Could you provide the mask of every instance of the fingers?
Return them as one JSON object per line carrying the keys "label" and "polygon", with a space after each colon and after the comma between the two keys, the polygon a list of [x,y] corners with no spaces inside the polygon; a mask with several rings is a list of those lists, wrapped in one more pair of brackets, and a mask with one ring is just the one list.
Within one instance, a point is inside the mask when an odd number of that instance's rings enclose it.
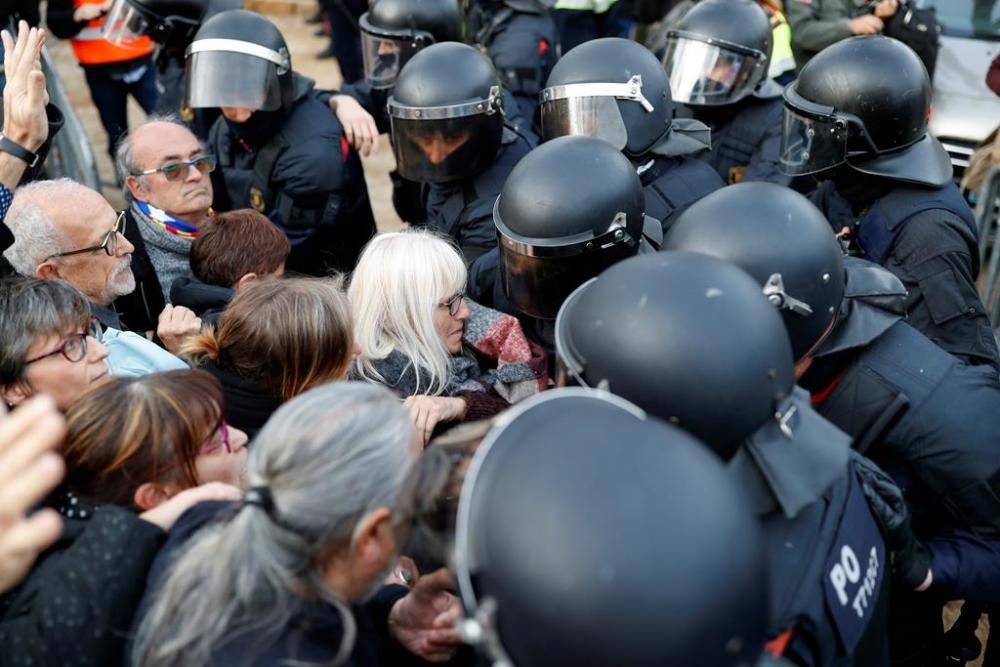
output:
{"label": "fingers", "polygon": [[420,576],[414,584],[413,589],[415,593],[434,595],[443,592],[450,592],[455,588],[450,574],[446,568],[443,567],[430,573]]}
{"label": "fingers", "polygon": [[0,534],[0,554],[19,555],[23,557],[30,555],[32,559],[34,555],[48,547],[59,538],[62,528],[62,521],[58,513],[52,509],[43,509],[26,518],[14,526]]}
{"label": "fingers", "polygon": [[63,477],[65,470],[65,465],[61,457],[53,452],[46,452],[40,456],[31,464],[22,470],[20,476],[6,482],[0,496],[3,508],[0,512],[0,527],[12,524],[56,487]]}
{"label": "fingers", "polygon": [[[25,469],[45,453],[55,448],[61,440],[65,432],[64,418],[57,412],[50,397],[41,396],[30,400],[16,411],[0,420],[0,491],[0,495],[7,495],[8,483],[25,475]],[[5,506],[0,503],[0,510]]]}

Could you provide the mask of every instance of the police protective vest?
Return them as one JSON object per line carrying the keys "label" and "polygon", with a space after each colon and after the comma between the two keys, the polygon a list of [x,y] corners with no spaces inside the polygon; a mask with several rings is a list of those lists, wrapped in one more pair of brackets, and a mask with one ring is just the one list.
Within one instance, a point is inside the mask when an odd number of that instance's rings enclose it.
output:
{"label": "police protective vest", "polygon": [[787,72],[794,71],[796,65],[791,42],[791,29],[783,13],[768,5],[761,4],[768,15],[772,29],[773,43],[768,74],[768,78],[773,79]]}
{"label": "police protective vest", "polygon": [[790,184],[793,179],[780,171],[779,164],[783,105],[780,97],[761,97],[753,95],[729,107],[715,109],[707,107],[699,110],[699,119],[709,124],[712,130],[712,148],[695,156],[711,165],[728,185],[745,181],[764,181],[785,185]]}
{"label": "police protective vest", "polygon": [[1000,536],[1000,459],[997,455],[996,442],[1000,400],[995,371],[989,366],[969,366],[943,351],[905,322],[897,322],[859,352],[858,356],[828,388],[814,392],[813,404],[822,415],[851,435],[866,454],[877,460],[898,461],[906,465],[922,486],[934,495],[930,503],[946,512],[947,528],[967,528],[987,536]]}
{"label": "police protective vest", "polygon": [[[126,45],[116,45],[105,39],[102,34],[102,30],[106,16],[103,15],[88,22],[84,28],[70,40],[72,48],[77,59],[83,66],[98,65],[129,61],[151,54],[154,49],[154,42],[148,37],[140,37]],[[103,0],[74,0],[73,5],[75,9],[85,5],[96,5],[103,4]]]}
{"label": "police protective vest", "polygon": [[675,218],[689,206],[706,195],[726,185],[712,167],[698,160],[684,157],[667,157],[654,155],[648,166],[640,165],[639,172],[645,195],[647,216],[660,220],[664,233],[669,229]]}

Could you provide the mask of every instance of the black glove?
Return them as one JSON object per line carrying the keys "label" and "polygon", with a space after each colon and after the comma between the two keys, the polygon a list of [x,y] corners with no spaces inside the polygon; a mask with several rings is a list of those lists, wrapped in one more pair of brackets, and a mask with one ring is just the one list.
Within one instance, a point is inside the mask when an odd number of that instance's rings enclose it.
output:
{"label": "black glove", "polygon": [[906,590],[916,590],[926,579],[930,566],[930,553],[924,544],[917,539],[913,533],[909,513],[902,492],[892,479],[874,463],[861,455],[852,452],[854,468],[870,506],[882,526],[887,546],[892,553],[891,559],[893,579]]}

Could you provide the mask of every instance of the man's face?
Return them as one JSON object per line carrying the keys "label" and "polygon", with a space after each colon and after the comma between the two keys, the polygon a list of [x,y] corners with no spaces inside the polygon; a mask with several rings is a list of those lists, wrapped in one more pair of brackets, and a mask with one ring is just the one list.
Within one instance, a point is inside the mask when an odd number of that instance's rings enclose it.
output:
{"label": "man's face", "polygon": [[[130,267],[134,247],[119,231],[114,254],[109,256],[105,250],[97,249],[83,254],[47,259],[40,267],[50,264],[57,269],[57,274],[39,274],[44,278],[62,278],[84,293],[90,301],[105,306],[118,297],[131,293],[135,288],[135,280]],[[46,212],[57,228],[66,237],[68,244],[63,251],[70,251],[101,245],[115,225],[119,216],[100,194],[82,186],[71,200],[52,202],[50,209]]]}
{"label": "man's face", "polygon": [[[181,175],[172,180],[167,174],[160,172],[138,177],[132,176],[127,177],[127,184],[132,194],[137,200],[144,201],[177,217],[202,214],[212,205],[213,191],[210,177],[192,166],[187,166],[182,169]],[[205,153],[198,140],[189,130],[174,123],[151,123],[136,130],[132,137],[133,151],[137,171],[146,171],[174,163],[192,161]]]}
{"label": "man's face", "polygon": [[442,163],[451,155],[465,144],[470,139],[470,132],[464,131],[446,135],[441,132],[416,135],[413,140],[431,163],[436,166]]}

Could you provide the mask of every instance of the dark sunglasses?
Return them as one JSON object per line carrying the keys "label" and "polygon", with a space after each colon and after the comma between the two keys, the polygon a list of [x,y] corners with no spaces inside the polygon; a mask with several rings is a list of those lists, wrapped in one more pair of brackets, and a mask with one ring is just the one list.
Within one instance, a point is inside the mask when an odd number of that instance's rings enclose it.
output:
{"label": "dark sunglasses", "polygon": [[159,167],[137,172],[132,172],[132,176],[140,176],[151,175],[157,173],[162,173],[168,181],[176,182],[186,177],[191,166],[203,174],[208,174],[215,170],[216,164],[216,157],[212,155],[204,155],[189,161],[172,162]]}
{"label": "dark sunglasses", "polygon": [[58,348],[53,351],[25,361],[25,365],[29,364],[60,354],[68,361],[72,363],[76,363],[84,359],[87,354],[87,341],[89,334],[85,332],[68,335]]}
{"label": "dark sunglasses", "polygon": [[125,227],[125,211],[120,211],[112,228],[105,237],[100,245],[93,246],[81,249],[49,255],[45,260],[59,257],[63,257],[87,253],[103,250],[109,256],[116,256],[118,248],[118,239],[120,234],[123,235]]}

